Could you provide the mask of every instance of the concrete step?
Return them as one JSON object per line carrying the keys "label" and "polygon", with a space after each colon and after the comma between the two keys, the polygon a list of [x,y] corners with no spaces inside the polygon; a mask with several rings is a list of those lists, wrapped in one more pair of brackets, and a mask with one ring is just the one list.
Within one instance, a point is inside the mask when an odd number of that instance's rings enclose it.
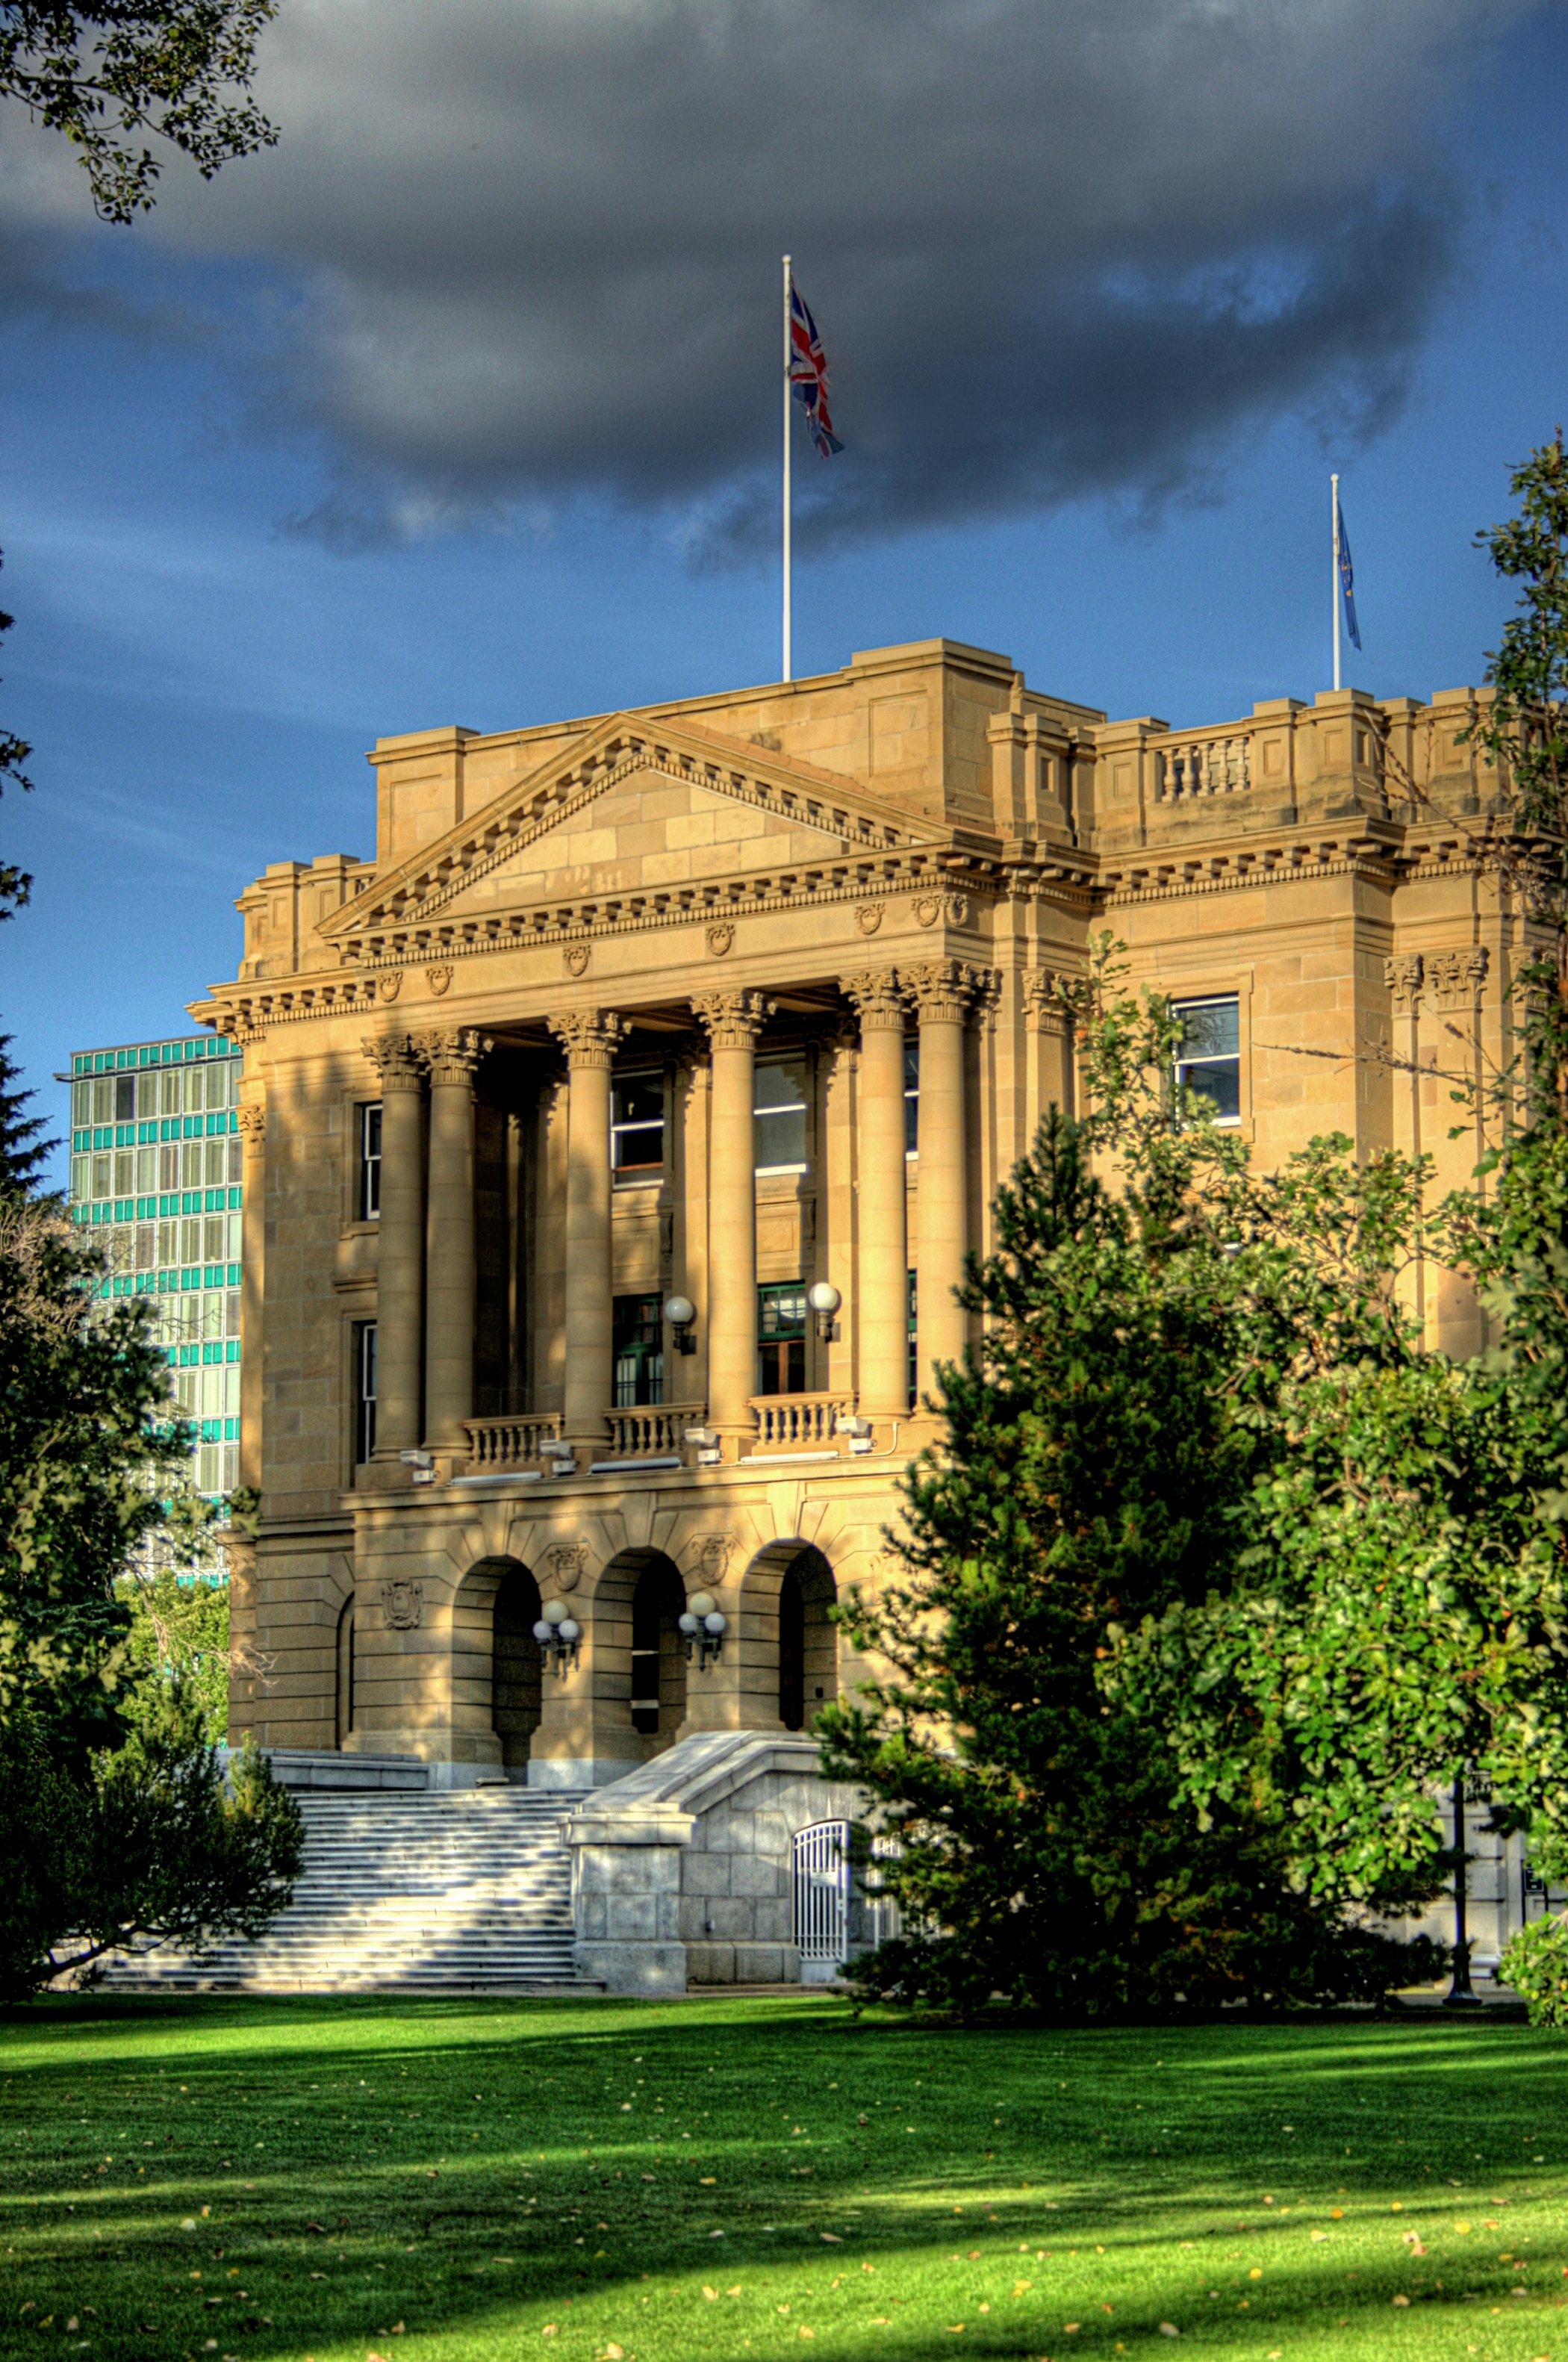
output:
{"label": "concrete step", "polygon": [[288,1908],[258,1944],[225,1940],[202,1956],[168,1952],[105,1963],[105,1983],[120,1990],[343,1991],[409,1986],[436,1990],[524,1989],[574,1984],[569,1854],[558,1827],[585,1791],[537,1791],[498,1785],[454,1791],[294,1789],[306,1831],[304,1866]]}

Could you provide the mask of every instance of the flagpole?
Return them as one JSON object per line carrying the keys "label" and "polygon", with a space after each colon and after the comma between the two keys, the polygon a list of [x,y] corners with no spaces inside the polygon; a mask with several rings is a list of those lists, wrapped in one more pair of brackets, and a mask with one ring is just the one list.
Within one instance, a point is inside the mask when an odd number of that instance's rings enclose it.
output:
{"label": "flagpole", "polygon": [[783,384],[782,517],[783,537],[782,610],[782,680],[788,684],[792,679],[791,491],[790,401],[790,315],[791,257],[783,256]]}
{"label": "flagpole", "polygon": [[1331,477],[1331,590],[1333,624],[1333,689],[1338,693],[1342,685],[1342,637],[1340,584],[1339,476],[1335,472]]}

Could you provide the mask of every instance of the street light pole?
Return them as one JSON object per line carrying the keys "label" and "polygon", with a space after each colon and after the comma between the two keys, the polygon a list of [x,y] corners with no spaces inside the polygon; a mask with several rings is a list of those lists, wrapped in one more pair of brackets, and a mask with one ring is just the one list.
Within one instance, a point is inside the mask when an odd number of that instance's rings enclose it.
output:
{"label": "street light pole", "polygon": [[1464,1772],[1462,1766],[1455,1779],[1452,1800],[1455,1857],[1454,1889],[1455,1943],[1451,1987],[1441,2005],[1450,2009],[1476,2009],[1485,2006],[1472,1988],[1470,1974],[1470,1947],[1467,1931],[1467,1890],[1464,1817],[1465,1797]]}

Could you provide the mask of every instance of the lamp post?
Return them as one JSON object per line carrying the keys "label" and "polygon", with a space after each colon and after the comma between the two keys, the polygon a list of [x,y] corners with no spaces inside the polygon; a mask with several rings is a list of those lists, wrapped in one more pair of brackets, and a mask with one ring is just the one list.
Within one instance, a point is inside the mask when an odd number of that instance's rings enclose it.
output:
{"label": "lamp post", "polygon": [[1454,1908],[1455,1936],[1452,1975],[1450,1989],[1441,2004],[1448,2009],[1476,2009],[1485,2006],[1472,1988],[1470,1974],[1470,1947],[1467,1931],[1467,1893],[1465,1839],[1465,1783],[1463,1764],[1455,1778],[1452,1798],[1455,1864],[1454,1878]]}
{"label": "lamp post", "polygon": [[818,1281],[808,1291],[808,1304],[815,1319],[818,1340],[823,1343],[832,1342],[835,1319],[843,1300],[841,1293],[831,1282]]}

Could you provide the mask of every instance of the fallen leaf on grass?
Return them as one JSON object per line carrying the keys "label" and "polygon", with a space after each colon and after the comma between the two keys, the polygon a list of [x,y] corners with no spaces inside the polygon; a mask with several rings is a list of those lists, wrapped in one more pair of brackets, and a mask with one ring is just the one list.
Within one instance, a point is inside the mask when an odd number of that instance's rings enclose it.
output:
{"label": "fallen leaf on grass", "polygon": [[1158,2325],[1160,2334],[1171,2337],[1177,2337],[1180,2334],[1179,2330],[1176,2325],[1166,2322],[1163,2322]]}
{"label": "fallen leaf on grass", "polygon": [[704,2299],[710,2301],[716,2301],[719,2293],[716,2289],[704,2285],[701,2290],[701,2293]]}
{"label": "fallen leaf on grass", "polygon": [[841,2236],[825,2231],[818,2234],[823,2242],[832,2244],[843,2244]]}
{"label": "fallen leaf on grass", "polygon": [[1408,2308],[1411,2300],[1406,2295],[1400,2294],[1395,2296],[1392,2300],[1392,2303],[1395,2307],[1403,2308]]}

